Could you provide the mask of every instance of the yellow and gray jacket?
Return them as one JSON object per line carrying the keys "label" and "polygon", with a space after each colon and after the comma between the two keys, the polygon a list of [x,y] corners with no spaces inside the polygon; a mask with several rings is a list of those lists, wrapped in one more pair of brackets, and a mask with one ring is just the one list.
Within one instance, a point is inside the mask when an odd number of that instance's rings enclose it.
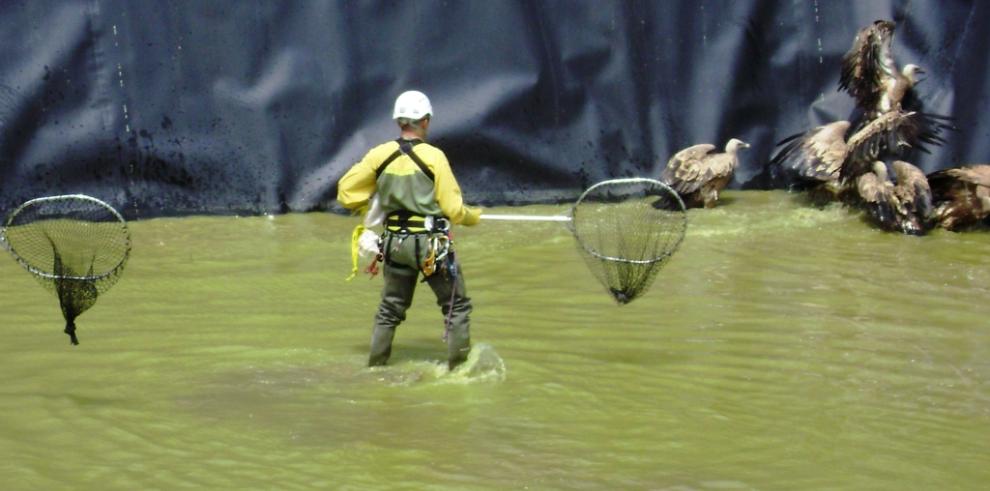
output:
{"label": "yellow and gray jacket", "polygon": [[366,205],[373,194],[377,192],[381,206],[386,216],[398,211],[420,217],[433,216],[444,216],[454,224],[475,225],[480,219],[480,209],[465,207],[460,189],[444,153],[437,148],[420,140],[395,140],[374,147],[339,180],[337,200],[345,207],[351,210],[357,210]]}

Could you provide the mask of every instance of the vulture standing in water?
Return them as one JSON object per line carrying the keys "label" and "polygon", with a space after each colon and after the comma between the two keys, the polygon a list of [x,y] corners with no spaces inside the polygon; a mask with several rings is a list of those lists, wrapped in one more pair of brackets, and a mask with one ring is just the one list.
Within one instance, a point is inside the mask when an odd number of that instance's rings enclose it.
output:
{"label": "vulture standing in water", "polygon": [[712,208],[717,204],[719,192],[729,184],[738,165],[737,151],[741,148],[747,148],[751,145],[734,138],[726,144],[725,153],[712,153],[716,147],[711,144],[702,144],[691,146],[676,153],[668,162],[661,179],[681,196],[686,206]]}
{"label": "vulture standing in water", "polygon": [[928,175],[935,203],[934,218],[939,225],[948,230],[957,230],[978,223],[990,214],[990,164],[980,164],[940,170]]}
{"label": "vulture standing in water", "polygon": [[858,107],[863,111],[867,121],[872,120],[884,113],[901,109],[902,102],[918,80],[918,75],[925,72],[918,66],[911,63],[899,70],[893,56],[891,46],[895,24],[891,21],[877,20],[873,24],[862,29],[858,32],[850,49],[842,58],[839,88],[849,93],[856,101]]}
{"label": "vulture standing in water", "polygon": [[891,164],[897,180],[896,184],[889,180],[886,165],[881,161],[874,161],[871,166],[872,170],[859,175],[856,180],[856,187],[859,195],[871,218],[883,229],[913,235],[924,235],[929,229],[932,210],[932,196],[927,179],[921,170],[913,165],[903,161],[896,161]]}

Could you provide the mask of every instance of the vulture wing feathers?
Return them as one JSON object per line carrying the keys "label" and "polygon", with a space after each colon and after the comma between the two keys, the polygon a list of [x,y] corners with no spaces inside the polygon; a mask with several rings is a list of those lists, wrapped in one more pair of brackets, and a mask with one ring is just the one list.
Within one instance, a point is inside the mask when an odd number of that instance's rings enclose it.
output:
{"label": "vulture wing feathers", "polygon": [[837,121],[788,137],[777,144],[782,148],[771,158],[770,164],[796,179],[824,182],[830,182],[838,179],[841,166],[846,157],[848,147],[845,140],[845,134],[851,124],[847,121]]}
{"label": "vulture wing feathers", "polygon": [[719,192],[730,183],[738,163],[737,151],[741,148],[748,148],[749,144],[732,137],[726,144],[724,153],[714,153],[715,146],[710,144],[701,144],[692,146],[678,152],[669,160],[662,177],[667,183],[680,194],[686,205],[690,207],[703,206],[707,208],[714,207],[719,199]]}
{"label": "vulture wing feathers", "polygon": [[955,230],[978,223],[990,214],[990,164],[978,164],[941,170],[928,175],[935,204],[934,216],[939,225],[948,230]]}
{"label": "vulture wing feathers", "polygon": [[898,161],[892,164],[898,181],[896,185],[889,180],[885,164],[881,161],[874,161],[871,166],[871,170],[860,175],[856,180],[857,191],[871,217],[885,230],[899,232],[912,235],[922,235],[927,233],[931,208],[931,197],[924,174],[916,167],[906,162]]}
{"label": "vulture wing feathers", "polygon": [[840,178],[844,181],[854,180],[865,172],[869,172],[872,162],[886,154],[904,156],[913,148],[927,153],[926,144],[942,145],[945,141],[941,135],[944,130],[955,129],[947,123],[948,118],[941,116],[916,112],[907,112],[898,110],[884,113],[853,134],[847,142],[848,154],[840,169]]}
{"label": "vulture wing feathers", "polygon": [[903,220],[907,223],[900,228],[910,230],[905,233],[922,233],[928,229],[931,215],[933,210],[932,202],[933,198],[929,183],[924,173],[917,167],[905,161],[896,160],[891,164],[897,181],[894,192],[904,216]]}
{"label": "vulture wing feathers", "polygon": [[[858,193],[870,216],[885,229],[892,229],[896,215],[893,204],[893,185],[887,180],[885,169],[883,172],[877,171],[871,171],[865,172],[856,178],[856,186]],[[883,166],[883,162],[878,162],[870,167]]]}
{"label": "vulture wing feathers", "polygon": [[670,158],[663,173],[663,180],[682,196],[699,191],[704,183],[711,179],[711,171],[704,163],[705,159],[716,147],[711,144],[699,144],[683,149]]}
{"label": "vulture wing feathers", "polygon": [[879,20],[857,32],[852,47],[842,58],[839,88],[847,92],[857,101],[857,105],[867,111],[872,111],[877,108],[885,90],[885,79],[897,72],[891,50],[891,43],[895,24],[890,21]]}

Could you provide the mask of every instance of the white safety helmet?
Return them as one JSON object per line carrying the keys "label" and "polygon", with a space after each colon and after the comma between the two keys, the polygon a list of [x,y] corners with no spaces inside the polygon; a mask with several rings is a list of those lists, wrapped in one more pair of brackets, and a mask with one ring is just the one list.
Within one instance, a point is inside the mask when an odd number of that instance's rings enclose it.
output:
{"label": "white safety helmet", "polygon": [[411,90],[402,93],[397,97],[394,108],[393,119],[405,118],[413,121],[417,121],[427,116],[432,116],[433,111],[430,101],[426,95],[419,91]]}

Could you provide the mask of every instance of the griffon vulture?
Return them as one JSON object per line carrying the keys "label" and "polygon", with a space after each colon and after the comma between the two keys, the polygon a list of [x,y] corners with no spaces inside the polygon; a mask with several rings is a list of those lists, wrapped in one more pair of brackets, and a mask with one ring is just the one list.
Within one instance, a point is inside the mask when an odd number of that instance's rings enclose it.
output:
{"label": "griffon vulture", "polygon": [[811,184],[812,188],[821,195],[834,199],[850,190],[855,194],[856,179],[861,175],[872,170],[873,162],[887,156],[905,157],[911,149],[926,151],[925,144],[941,145],[945,141],[941,136],[943,130],[952,128],[944,117],[916,112],[907,112],[898,110],[885,113],[871,121],[846,139],[846,134],[852,124],[848,121],[842,120],[818,127],[812,130],[787,137],[777,144],[780,148],[770,161],[773,173],[786,175],[793,181],[803,185]]}
{"label": "griffon vulture", "polygon": [[934,172],[928,176],[935,204],[934,217],[939,226],[948,230],[957,230],[978,223],[990,214],[990,164],[978,164],[941,170]]}
{"label": "griffon vulture", "polygon": [[912,64],[905,65],[903,69],[899,69],[893,57],[891,46],[895,24],[886,20],[878,20],[857,33],[850,50],[842,57],[839,88],[849,93],[856,101],[858,107],[864,111],[867,121],[871,120],[888,111],[900,110],[902,101],[918,80],[918,75],[925,72],[919,66]]}
{"label": "griffon vulture", "polygon": [[925,175],[916,167],[904,161],[896,161],[891,164],[894,170],[897,180],[896,184],[890,181],[885,164],[881,161],[874,161],[871,166],[872,170],[859,175],[856,180],[857,192],[870,217],[883,229],[913,235],[923,235],[929,230],[932,207],[932,196]]}
{"label": "griffon vulture", "polygon": [[822,195],[826,200],[831,200],[838,192],[839,173],[848,153],[848,146],[845,136],[850,126],[850,121],[841,120],[817,127],[804,133],[799,133],[788,137],[778,143],[781,148],[770,160],[771,169],[775,176],[782,173],[799,188],[810,188],[811,192]]}
{"label": "griffon vulture", "polygon": [[739,161],[737,153],[740,148],[747,148],[751,145],[734,138],[726,144],[725,153],[713,153],[716,147],[711,144],[698,144],[679,151],[669,160],[662,174],[663,181],[676,191],[688,207],[700,207],[711,208],[716,206],[720,191],[730,183]]}

